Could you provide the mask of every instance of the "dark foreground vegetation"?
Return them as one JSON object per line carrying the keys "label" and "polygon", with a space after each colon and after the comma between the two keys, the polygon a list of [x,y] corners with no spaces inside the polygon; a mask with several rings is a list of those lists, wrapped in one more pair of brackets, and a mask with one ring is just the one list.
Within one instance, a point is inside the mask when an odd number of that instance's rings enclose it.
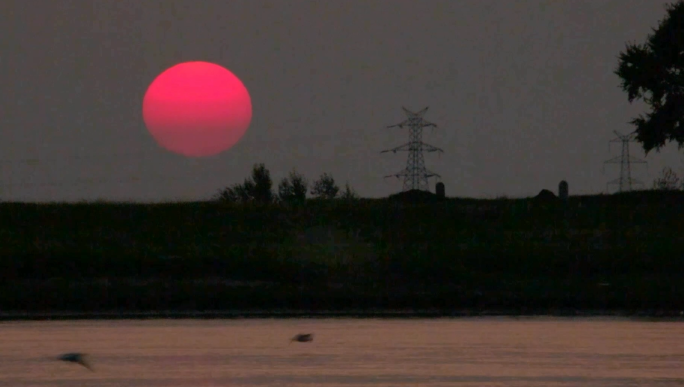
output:
{"label": "dark foreground vegetation", "polygon": [[20,312],[251,311],[280,311],[287,310],[357,312],[376,310],[429,310],[446,313],[496,311],[511,313],[573,313],[577,311],[675,313],[684,309],[684,220],[681,213],[684,196],[681,191],[648,191],[617,195],[570,197],[566,205],[558,199],[507,199],[487,200],[447,199],[408,203],[400,200],[311,200],[297,204],[246,205],[211,202],[158,204],[40,204],[0,203],[0,313]]}

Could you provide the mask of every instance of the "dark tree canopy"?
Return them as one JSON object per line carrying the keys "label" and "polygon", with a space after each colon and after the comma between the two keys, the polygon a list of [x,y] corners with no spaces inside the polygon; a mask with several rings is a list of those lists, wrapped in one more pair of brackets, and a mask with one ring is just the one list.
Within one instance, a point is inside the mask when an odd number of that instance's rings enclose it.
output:
{"label": "dark tree canopy", "polygon": [[323,173],[318,180],[315,181],[311,190],[311,194],[315,197],[325,199],[332,199],[336,198],[340,190],[331,174]]}
{"label": "dark tree canopy", "polygon": [[236,184],[230,187],[225,188],[219,191],[216,198],[221,201],[247,203],[247,202],[268,203],[273,202],[274,196],[272,190],[272,181],[269,171],[263,163],[253,165],[251,178],[246,178],[243,184]]}
{"label": "dark tree canopy", "polygon": [[621,87],[627,93],[630,104],[636,100],[643,100],[649,107],[649,112],[634,119],[632,123],[635,127],[636,140],[641,143],[646,153],[654,149],[658,150],[669,142],[677,142],[681,149],[684,145],[684,0],[680,0],[666,7],[667,15],[646,39],[646,44],[629,44],[619,56],[619,65],[615,72],[621,80]]}
{"label": "dark tree canopy", "polygon": [[270,176],[270,172],[263,163],[254,165],[252,172],[252,180],[254,183],[254,187],[253,196],[255,201],[261,203],[269,203],[273,202],[274,198],[272,187],[273,184]]}
{"label": "dark tree canopy", "polygon": [[359,196],[354,189],[350,186],[348,182],[345,185],[345,190],[341,193],[340,197],[345,200],[352,200],[357,199],[360,197]]}
{"label": "dark tree canopy", "polygon": [[305,201],[308,188],[308,182],[306,178],[294,170],[289,173],[288,177],[283,178],[279,184],[278,189],[278,198],[284,202],[294,202],[301,203]]}

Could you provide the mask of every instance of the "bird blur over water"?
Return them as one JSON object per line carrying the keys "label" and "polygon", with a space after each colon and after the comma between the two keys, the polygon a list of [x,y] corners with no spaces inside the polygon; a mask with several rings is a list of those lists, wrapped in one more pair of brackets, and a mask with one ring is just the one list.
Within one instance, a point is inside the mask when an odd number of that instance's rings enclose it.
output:
{"label": "bird blur over water", "polygon": [[93,370],[90,364],[87,360],[87,355],[82,353],[66,353],[59,356],[58,360],[79,364],[83,366],[93,372]]}
{"label": "bird blur over water", "polygon": [[292,338],[290,342],[296,341],[299,342],[312,342],[313,340],[313,334],[298,334]]}
{"label": "bird blur over water", "polygon": [[[197,319],[161,320],[88,320],[76,323],[57,320],[32,323],[21,322],[0,324],[0,387],[190,387],[263,385],[267,386],[350,387],[354,384],[361,386],[477,387],[486,386],[526,387],[681,386],[684,374],[678,354],[684,353],[684,340],[672,340],[684,336],[684,324],[673,319],[585,318],[542,317],[514,318],[483,316],[479,318],[413,319],[287,319],[201,320]],[[95,372],[73,363],[56,359],[65,352],[86,352]],[[314,342],[288,344],[297,333],[314,333]]]}

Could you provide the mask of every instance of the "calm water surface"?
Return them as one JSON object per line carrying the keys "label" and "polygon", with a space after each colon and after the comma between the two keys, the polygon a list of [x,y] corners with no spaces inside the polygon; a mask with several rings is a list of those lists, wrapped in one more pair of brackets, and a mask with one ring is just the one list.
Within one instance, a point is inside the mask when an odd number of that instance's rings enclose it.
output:
{"label": "calm water surface", "polygon": [[[304,319],[298,320],[181,320],[0,323],[0,386],[16,387],[29,386],[304,386],[427,386],[684,386],[684,323],[594,319],[534,319],[478,318],[474,319],[406,320]],[[72,351],[90,353],[95,373],[74,364],[51,360],[58,354]],[[289,338],[298,332],[313,332],[316,339],[311,343],[289,343]]]}

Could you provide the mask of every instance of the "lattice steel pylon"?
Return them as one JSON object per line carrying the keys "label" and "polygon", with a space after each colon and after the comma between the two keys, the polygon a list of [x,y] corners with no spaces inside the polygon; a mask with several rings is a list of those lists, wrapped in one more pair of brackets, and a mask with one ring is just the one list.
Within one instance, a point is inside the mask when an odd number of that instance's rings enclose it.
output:
{"label": "lattice steel pylon", "polygon": [[395,148],[382,151],[381,153],[404,151],[409,152],[406,168],[399,173],[385,176],[390,177],[404,178],[403,191],[416,190],[429,191],[428,179],[431,177],[441,177],[441,176],[425,168],[424,157],[423,152],[443,152],[443,150],[434,146],[427,144],[422,141],[422,134],[423,128],[428,127],[437,128],[436,124],[424,120],[423,117],[429,107],[427,107],[418,112],[412,112],[404,107],[401,107],[407,116],[406,120],[398,124],[388,126],[387,128],[399,127],[400,128],[409,127],[409,142]]}
{"label": "lattice steel pylon", "polygon": [[618,137],[610,141],[612,143],[617,142],[621,142],[622,145],[621,156],[610,159],[604,162],[604,164],[620,164],[620,178],[608,182],[607,185],[618,185],[618,192],[631,191],[633,185],[643,186],[642,182],[631,177],[631,164],[646,164],[647,162],[643,160],[630,156],[629,149],[629,142],[635,142],[633,134],[623,135],[616,131],[613,131]]}

